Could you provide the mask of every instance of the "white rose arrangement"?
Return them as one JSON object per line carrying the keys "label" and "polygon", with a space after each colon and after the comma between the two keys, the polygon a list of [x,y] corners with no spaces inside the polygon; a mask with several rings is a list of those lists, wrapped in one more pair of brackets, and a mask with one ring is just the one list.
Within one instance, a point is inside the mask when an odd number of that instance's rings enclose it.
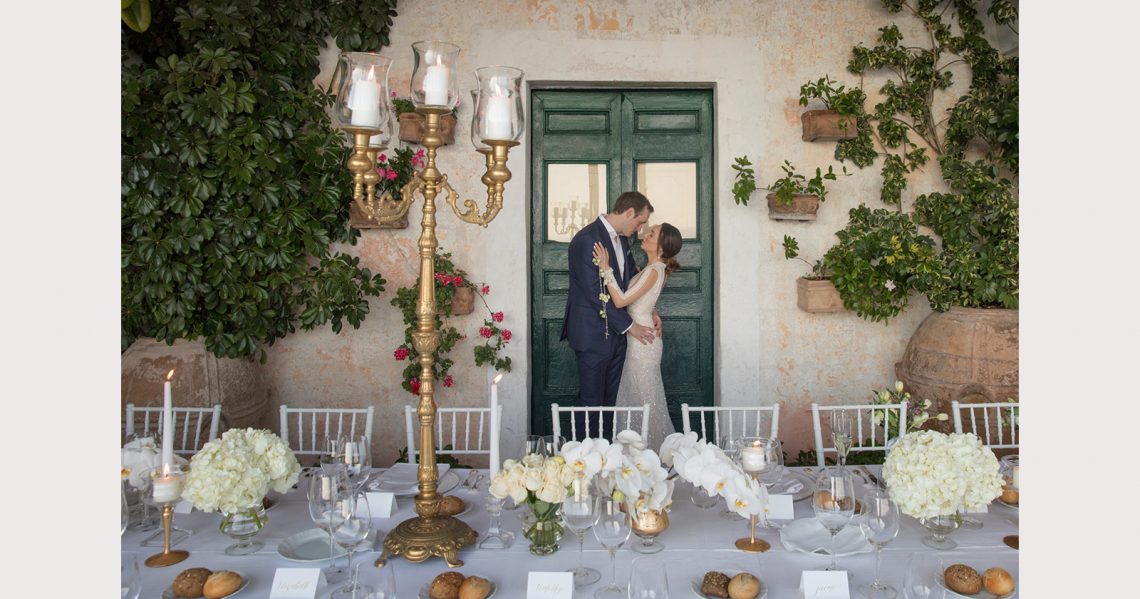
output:
{"label": "white rose arrangement", "polygon": [[901,512],[916,518],[930,518],[955,514],[959,510],[985,505],[1001,494],[1003,480],[999,472],[1000,465],[992,451],[973,434],[945,434],[935,431],[921,431],[905,434],[894,446],[887,455],[882,471],[892,499],[897,503]]}
{"label": "white rose arrangement", "polygon": [[528,454],[520,460],[507,459],[502,468],[490,481],[489,493],[500,500],[510,496],[518,505],[528,505],[534,517],[534,522],[528,524],[523,536],[532,541],[531,551],[540,554],[548,553],[557,547],[556,543],[564,531],[559,516],[559,507],[568,494],[568,487],[577,476],[561,456],[546,457],[539,454]]}
{"label": "white rose arrangement", "polygon": [[685,433],[675,433],[668,436],[662,444],[662,455],[666,455],[680,478],[702,488],[711,496],[723,496],[730,510],[745,518],[766,513],[768,499],[766,489],[750,476],[716,445],[698,440],[695,432]]}
{"label": "white rose arrangement", "polygon": [[189,472],[185,480],[182,496],[199,509],[205,511],[240,512],[259,505],[268,491],[286,492],[297,482],[300,472],[300,465],[293,452],[278,436],[267,430],[248,428],[227,430],[220,438],[207,443],[191,459]]}

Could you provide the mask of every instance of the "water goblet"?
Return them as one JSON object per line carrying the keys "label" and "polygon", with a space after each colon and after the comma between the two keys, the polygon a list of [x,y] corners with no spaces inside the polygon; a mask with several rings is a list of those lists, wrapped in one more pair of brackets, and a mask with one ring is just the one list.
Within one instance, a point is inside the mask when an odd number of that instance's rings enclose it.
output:
{"label": "water goblet", "polygon": [[[719,441],[718,446],[730,460],[737,461],[739,453],[739,448],[736,438],[731,436],[722,436]],[[733,521],[743,519],[743,517],[731,510],[726,502],[722,510],[718,514],[720,518]]]}
{"label": "water goblet", "polygon": [[631,576],[629,587],[629,599],[666,599],[669,595],[666,564],[660,559],[643,557],[632,561]]}
{"label": "water goblet", "polygon": [[370,568],[367,570],[377,572],[370,581],[372,584],[372,589],[369,593],[365,595],[365,599],[396,599],[396,586],[394,572],[394,567],[390,564],[388,564],[376,570]]}
{"label": "water goblet", "polygon": [[942,576],[941,561],[937,556],[927,552],[913,552],[909,559],[903,581],[903,594],[906,599],[931,599],[935,597],[942,597],[944,593],[935,583],[935,577]]}
{"label": "water goblet", "polygon": [[865,597],[872,599],[892,599],[897,596],[897,591],[892,587],[884,584],[880,581],[881,549],[898,535],[900,519],[898,506],[891,500],[888,492],[884,489],[872,488],[863,497],[863,512],[859,518],[859,525],[864,535],[875,550],[875,576],[873,582],[859,586],[859,591]]}
{"label": "water goblet", "polygon": [[358,583],[358,569],[353,569],[352,561],[355,551],[367,537],[371,529],[371,519],[368,502],[364,493],[360,491],[350,491],[336,504],[340,514],[339,523],[333,531],[333,536],[336,543],[348,551],[348,559],[347,568],[350,573],[349,583],[335,592],[331,597],[354,597],[368,594],[372,589]]}
{"label": "water goblet", "polygon": [[548,455],[544,438],[540,435],[528,435],[525,441],[523,456],[524,457],[531,454],[538,454],[545,457]]}
{"label": "water goblet", "polygon": [[343,464],[344,460],[345,446],[348,441],[348,436],[341,434],[336,434],[327,436],[324,442],[324,447],[318,459],[319,465],[323,468],[328,465]]}
{"label": "water goblet", "polygon": [[546,435],[542,437],[543,443],[545,447],[546,456],[554,456],[558,454],[562,447],[567,441],[563,436]]}
{"label": "water goblet", "polygon": [[349,481],[354,490],[362,490],[370,477],[372,461],[370,442],[369,436],[364,435],[350,436],[341,437],[341,452],[337,454],[336,461],[345,464]]}
{"label": "water goblet", "polygon": [[598,570],[584,566],[584,538],[586,531],[595,525],[599,517],[600,497],[591,484],[580,484],[584,481],[573,481],[578,484],[575,488],[575,492],[568,495],[562,504],[561,516],[566,527],[573,532],[579,541],[579,567],[569,570],[574,573],[574,587],[582,587],[594,584],[600,580],[601,574]]}
{"label": "water goblet", "polygon": [[813,497],[813,510],[818,520],[831,535],[832,539],[830,554],[832,559],[830,565],[824,570],[833,571],[839,569],[836,562],[835,538],[852,519],[855,512],[854,483],[852,476],[843,467],[826,467],[819,473],[816,483],[816,490]]}
{"label": "water goblet", "polygon": [[626,589],[617,584],[616,575],[616,552],[628,539],[631,533],[631,523],[629,515],[624,511],[622,502],[615,501],[611,499],[601,498],[599,508],[599,519],[593,527],[593,532],[599,543],[609,552],[611,564],[611,581],[609,585],[596,591],[594,595],[597,599],[609,598],[614,599],[622,599],[626,597]]}
{"label": "water goblet", "polygon": [[835,410],[830,412],[830,421],[831,437],[837,453],[837,462],[840,467],[845,467],[847,456],[851,448],[853,436],[853,428],[854,424],[852,416],[850,412],[843,410]]}
{"label": "water goblet", "polygon": [[330,582],[343,578],[346,573],[344,569],[337,567],[335,562],[334,531],[342,523],[338,502],[348,494],[349,484],[344,466],[334,464],[314,472],[310,478],[310,485],[308,491],[308,504],[310,516],[315,524],[329,534],[330,565],[323,569],[326,580]]}
{"label": "water goblet", "polygon": [[130,513],[127,501],[125,487],[125,481],[121,487],[121,536],[126,532],[130,519]]}
{"label": "water goblet", "polygon": [[137,554],[132,552],[121,552],[121,599],[138,599],[141,592],[141,580],[140,571]]}

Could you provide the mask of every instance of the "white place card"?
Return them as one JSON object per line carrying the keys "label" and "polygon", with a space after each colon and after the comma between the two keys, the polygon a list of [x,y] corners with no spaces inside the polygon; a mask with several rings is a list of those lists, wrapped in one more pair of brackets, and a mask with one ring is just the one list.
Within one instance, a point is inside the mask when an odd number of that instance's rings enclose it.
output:
{"label": "white place card", "polygon": [[572,599],[574,589],[573,572],[529,572],[528,577],[526,599]]}
{"label": "white place card", "polygon": [[977,506],[971,507],[966,510],[967,514],[975,515],[976,514],[983,515],[989,513],[989,509],[988,504],[985,504]]}
{"label": "white place card", "polygon": [[189,514],[193,509],[193,504],[188,500],[181,500],[174,504],[173,511],[174,513],[185,514]]}
{"label": "white place card", "polygon": [[803,571],[801,576],[800,591],[804,599],[850,599],[847,575],[847,571]]}
{"label": "white place card", "polygon": [[275,573],[271,589],[270,599],[314,599],[321,588],[326,584],[320,568],[278,568]]}
{"label": "white place card", "polygon": [[780,494],[768,495],[769,500],[766,517],[771,520],[781,520],[785,521],[794,519],[794,506],[793,502],[794,498],[792,495]]}
{"label": "white place card", "polygon": [[394,493],[386,492],[366,492],[366,497],[368,504],[370,513],[372,518],[389,518],[396,509]]}

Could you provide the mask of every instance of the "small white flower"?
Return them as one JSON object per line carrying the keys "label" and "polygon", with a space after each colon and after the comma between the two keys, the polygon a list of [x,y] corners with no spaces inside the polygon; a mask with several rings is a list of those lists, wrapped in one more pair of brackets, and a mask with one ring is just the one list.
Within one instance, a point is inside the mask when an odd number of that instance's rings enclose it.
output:
{"label": "small white flower", "polygon": [[896,286],[894,282],[890,280],[887,280],[884,284],[885,287],[889,290],[893,290],[897,287]]}

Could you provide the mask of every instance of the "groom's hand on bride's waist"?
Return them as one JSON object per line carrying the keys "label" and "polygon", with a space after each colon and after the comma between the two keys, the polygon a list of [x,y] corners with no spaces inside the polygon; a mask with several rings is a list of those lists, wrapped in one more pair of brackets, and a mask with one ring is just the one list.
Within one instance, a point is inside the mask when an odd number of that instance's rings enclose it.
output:
{"label": "groom's hand on bride's waist", "polygon": [[653,343],[655,332],[653,328],[634,323],[626,334],[632,336],[643,344]]}

